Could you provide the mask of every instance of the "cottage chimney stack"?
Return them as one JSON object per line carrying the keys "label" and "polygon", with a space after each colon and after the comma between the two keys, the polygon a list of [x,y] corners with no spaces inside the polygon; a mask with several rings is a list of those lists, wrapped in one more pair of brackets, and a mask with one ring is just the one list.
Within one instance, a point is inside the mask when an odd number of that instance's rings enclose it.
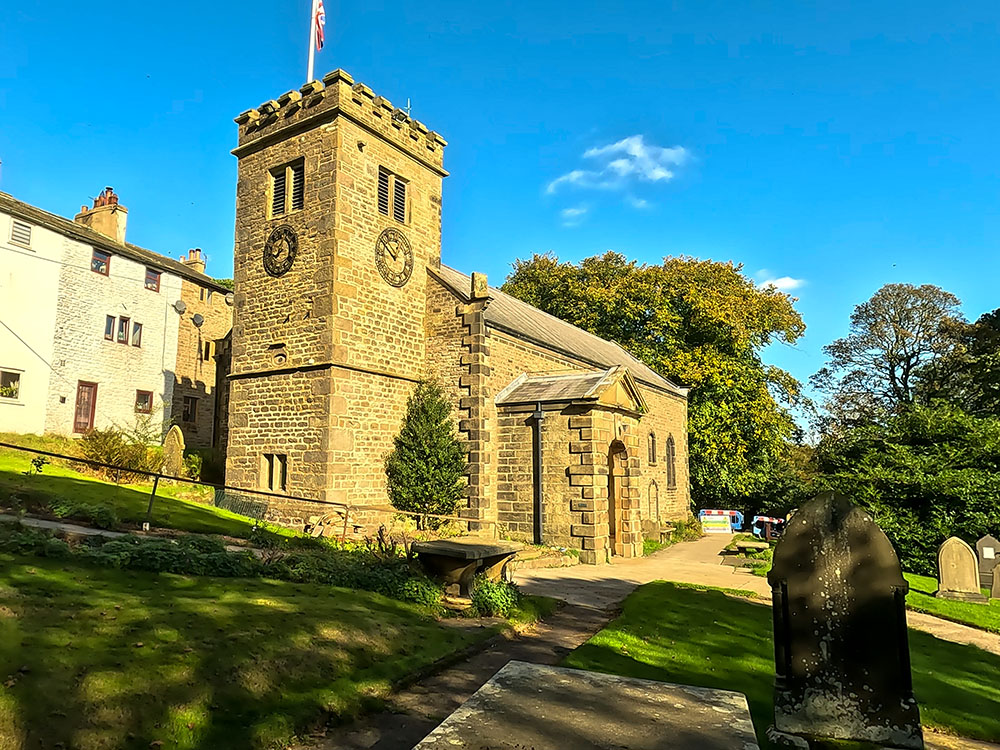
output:
{"label": "cottage chimney stack", "polygon": [[205,273],[206,265],[201,248],[195,248],[190,250],[186,256],[181,256],[180,261],[193,270],[199,273]]}
{"label": "cottage chimney stack", "polygon": [[120,244],[125,244],[125,239],[128,209],[119,203],[118,195],[114,191],[112,187],[108,186],[93,201],[93,207],[89,209],[85,206],[81,206],[81,212],[74,217],[75,222],[91,229]]}

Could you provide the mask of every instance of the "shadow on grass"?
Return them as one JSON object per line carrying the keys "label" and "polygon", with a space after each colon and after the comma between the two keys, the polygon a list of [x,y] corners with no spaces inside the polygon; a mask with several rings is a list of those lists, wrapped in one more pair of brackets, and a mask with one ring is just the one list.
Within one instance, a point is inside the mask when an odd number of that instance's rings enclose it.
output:
{"label": "shadow on grass", "polygon": [[421,608],[365,592],[265,580],[200,578],[70,566],[63,562],[0,555],[0,681],[10,685],[0,689],[0,747],[72,747],[84,750],[112,747],[148,748],[156,740],[175,748],[241,748],[270,746],[332,716],[346,718],[378,704],[395,681],[492,632],[488,629],[472,632],[441,626]]}
{"label": "shadow on grass", "polygon": [[[692,589],[665,582],[655,582],[641,587],[625,601],[622,615],[565,659],[566,666],[682,684],[737,691],[746,695],[761,748],[773,748],[764,735],[773,720],[772,690],[774,677],[771,610],[768,606],[728,596],[718,591]],[[917,631],[909,631],[914,688],[924,722],[971,738],[1000,741],[1000,720],[996,708],[1000,703],[1000,686],[993,677],[1000,673],[1000,657],[973,647],[951,643]]]}

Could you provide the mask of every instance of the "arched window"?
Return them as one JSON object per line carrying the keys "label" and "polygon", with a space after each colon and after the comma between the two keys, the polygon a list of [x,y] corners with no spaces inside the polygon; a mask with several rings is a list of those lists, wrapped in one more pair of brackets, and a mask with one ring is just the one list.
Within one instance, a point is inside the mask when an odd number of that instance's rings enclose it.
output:
{"label": "arched window", "polygon": [[666,450],[666,468],[667,488],[672,489],[677,487],[676,470],[676,451],[674,438],[671,434],[668,438]]}
{"label": "arched window", "polygon": [[655,480],[649,483],[648,490],[647,507],[646,520],[655,521],[659,520],[659,507],[658,486]]}
{"label": "arched window", "polygon": [[655,464],[657,460],[657,452],[656,437],[654,432],[650,432],[648,438],[648,464]]}

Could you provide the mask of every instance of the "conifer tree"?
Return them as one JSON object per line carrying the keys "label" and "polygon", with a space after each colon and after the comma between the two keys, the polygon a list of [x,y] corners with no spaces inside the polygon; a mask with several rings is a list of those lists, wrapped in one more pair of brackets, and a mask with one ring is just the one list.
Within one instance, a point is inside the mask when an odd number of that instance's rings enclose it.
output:
{"label": "conifer tree", "polygon": [[[408,402],[402,428],[394,440],[394,449],[386,456],[385,465],[388,492],[392,505],[397,509],[413,513],[447,515],[452,514],[464,493],[466,463],[462,447],[457,438],[451,418],[451,407],[440,386],[431,381],[418,384]],[[428,519],[420,516],[417,528],[424,528]]]}

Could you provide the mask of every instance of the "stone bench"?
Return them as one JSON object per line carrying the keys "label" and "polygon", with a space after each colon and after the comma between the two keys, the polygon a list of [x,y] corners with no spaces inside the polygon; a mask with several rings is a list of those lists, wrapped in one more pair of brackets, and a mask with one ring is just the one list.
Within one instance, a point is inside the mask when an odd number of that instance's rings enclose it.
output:
{"label": "stone bench", "polygon": [[491,580],[510,579],[506,574],[507,565],[524,545],[518,542],[496,541],[473,537],[456,538],[415,542],[410,546],[429,574],[448,586],[458,585],[460,596],[470,597],[473,581],[476,575],[482,575]]}

